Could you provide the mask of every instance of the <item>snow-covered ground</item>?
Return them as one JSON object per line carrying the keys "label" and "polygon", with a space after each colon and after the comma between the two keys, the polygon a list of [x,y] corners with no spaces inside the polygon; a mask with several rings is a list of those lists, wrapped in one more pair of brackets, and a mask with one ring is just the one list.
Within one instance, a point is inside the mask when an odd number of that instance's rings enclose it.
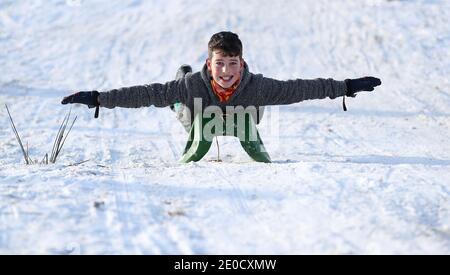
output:
{"label": "snow-covered ground", "polygon": [[[1,0],[0,6],[0,254],[20,253],[83,254],[303,254],[450,253],[450,0],[397,1],[374,0],[232,1],[207,0],[47,1],[25,1]],[[106,89],[172,80],[179,65],[187,62],[199,71],[206,57],[206,45],[211,35],[223,29],[238,32],[244,44],[244,57],[253,72],[280,79],[328,77],[340,80],[368,75],[379,77],[384,83],[372,93],[364,93],[347,100],[348,112],[343,112],[340,99],[310,101],[268,110],[260,131],[274,164],[253,163],[245,154],[236,139],[219,138],[223,163],[214,162],[216,151],[214,145],[204,161],[185,165],[177,162],[185,145],[186,134],[169,108],[101,109],[99,119],[93,119],[93,110],[74,105],[71,113],[79,117],[55,165],[25,165],[9,123],[4,103],[8,105],[23,140],[29,144],[30,155],[39,159],[50,152],[58,127],[70,107],[59,105],[62,97],[78,90]]]}

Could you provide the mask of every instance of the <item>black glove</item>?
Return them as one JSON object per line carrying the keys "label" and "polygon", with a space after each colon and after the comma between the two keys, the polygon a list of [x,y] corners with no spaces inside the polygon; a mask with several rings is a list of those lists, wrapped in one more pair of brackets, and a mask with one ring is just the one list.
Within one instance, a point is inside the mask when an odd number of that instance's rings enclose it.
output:
{"label": "black glove", "polygon": [[99,92],[97,91],[84,91],[86,92],[81,91],[68,96],[63,98],[62,102],[61,103],[65,105],[66,104],[79,103],[83,104],[88,105],[89,108],[93,108],[99,106],[98,100]]}
{"label": "black glove", "polygon": [[98,117],[99,109],[99,105],[100,105],[98,101],[99,93],[98,91],[81,91],[68,96],[63,98],[64,99],[60,102],[63,104],[68,104],[79,103],[87,105],[90,109],[96,107],[95,116],[96,119]]}
{"label": "black glove", "polygon": [[345,82],[347,86],[347,91],[346,96],[353,97],[355,97],[357,92],[366,91],[373,91],[375,87],[381,85],[381,80],[377,78],[373,77],[362,77],[364,78],[352,79],[346,79]]}

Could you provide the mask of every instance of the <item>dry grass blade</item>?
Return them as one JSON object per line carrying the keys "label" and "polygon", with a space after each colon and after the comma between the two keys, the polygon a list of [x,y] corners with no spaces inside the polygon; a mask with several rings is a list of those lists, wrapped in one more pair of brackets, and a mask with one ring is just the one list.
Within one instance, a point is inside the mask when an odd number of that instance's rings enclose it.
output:
{"label": "dry grass blade", "polygon": [[41,162],[41,164],[48,164],[48,153],[46,153]]}
{"label": "dry grass blade", "polygon": [[[75,117],[67,133],[64,138],[60,144],[58,142],[58,147],[56,153],[54,157],[54,161],[56,161],[56,159],[61,151],[63,146],[65,142],[65,141],[70,133],[73,126],[77,118],[78,117]],[[61,140],[63,136],[63,135],[61,135]],[[66,125],[68,121],[69,120],[67,120]],[[65,131],[65,126],[64,129]],[[64,134],[64,130],[63,133]]]}
{"label": "dry grass blade", "polygon": [[60,126],[53,145],[52,152],[49,159],[48,153],[45,155],[40,163],[37,159],[33,161],[29,155],[28,143],[26,143],[26,149],[24,146],[16,128],[11,115],[8,108],[6,104],[5,105],[10,119],[10,123],[14,133],[22,151],[26,164],[44,164],[55,163],[57,158],[59,155],[67,138],[71,131],[77,118],[76,116],[68,129],[67,134],[65,135],[68,124],[70,119],[71,111],[65,116],[63,121]]}
{"label": "dry grass blade", "polygon": [[61,136],[63,133],[66,122],[70,116],[70,114],[71,110],[70,110],[68,115],[66,115],[59,129],[54,142],[51,155],[50,160],[51,163],[55,163],[56,159],[55,157],[57,149],[59,145],[60,139],[61,141]]}
{"label": "dry grass blade", "polygon": [[29,154],[29,150],[28,141],[26,144],[26,155],[28,159],[29,163],[30,164],[34,164],[32,159],[30,158]]}
{"label": "dry grass blade", "polygon": [[69,120],[70,120],[71,110],[70,110],[68,115],[66,115],[62,123],[56,136],[51,155],[50,160],[51,163],[55,163],[57,158],[58,157],[67,138],[70,133],[73,126],[77,118],[76,116],[74,119],[71,125],[68,130],[66,135],[64,135],[66,131]]}
{"label": "dry grass blade", "polygon": [[7,110],[10,120],[11,126],[15,134],[17,140],[21,148],[26,164],[30,164],[29,159],[29,157],[23,146],[21,139],[16,128],[11,115],[8,108],[6,104],[5,105],[5,106]]}

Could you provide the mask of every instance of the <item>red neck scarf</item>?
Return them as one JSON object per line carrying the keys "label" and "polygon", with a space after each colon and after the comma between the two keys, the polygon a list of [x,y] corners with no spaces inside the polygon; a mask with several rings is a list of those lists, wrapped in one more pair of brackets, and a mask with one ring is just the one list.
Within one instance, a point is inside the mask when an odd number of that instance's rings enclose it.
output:
{"label": "red neck scarf", "polygon": [[213,91],[218,98],[219,98],[220,102],[226,102],[229,98],[236,90],[239,84],[240,80],[239,78],[233,85],[226,89],[222,87],[213,79],[211,79],[211,86]]}

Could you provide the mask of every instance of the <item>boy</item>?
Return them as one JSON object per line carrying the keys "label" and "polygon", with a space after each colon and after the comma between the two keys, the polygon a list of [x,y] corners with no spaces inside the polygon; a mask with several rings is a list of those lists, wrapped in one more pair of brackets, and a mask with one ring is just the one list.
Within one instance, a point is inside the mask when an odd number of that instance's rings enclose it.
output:
{"label": "boy", "polygon": [[100,93],[96,91],[79,92],[66,97],[62,100],[62,104],[75,103],[87,104],[90,108],[96,107],[96,118],[98,114],[98,107],[112,108],[116,107],[135,108],[154,105],[159,108],[169,106],[177,112],[177,117],[182,123],[186,130],[190,130],[195,117],[206,108],[212,106],[219,107],[226,115],[228,107],[254,107],[252,116],[257,124],[261,118],[262,107],[268,105],[277,105],[290,104],[309,99],[322,99],[328,97],[332,99],[342,96],[354,97],[359,91],[373,91],[375,87],[381,85],[379,78],[369,77],[339,81],[328,79],[302,80],[302,79],[283,81],[264,77],[250,72],[247,65],[242,56],[243,48],[239,36],[231,32],[220,32],[213,35],[208,44],[208,57],[201,72],[193,73],[189,65],[183,65],[177,72],[176,80],[161,84],[155,83],[146,85],[123,88]]}

